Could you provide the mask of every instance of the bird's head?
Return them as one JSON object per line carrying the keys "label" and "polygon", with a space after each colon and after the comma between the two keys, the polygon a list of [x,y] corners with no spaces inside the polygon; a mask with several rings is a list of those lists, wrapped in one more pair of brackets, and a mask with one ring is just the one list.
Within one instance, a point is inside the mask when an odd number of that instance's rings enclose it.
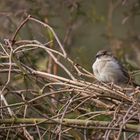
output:
{"label": "bird's head", "polygon": [[99,51],[98,51],[96,55],[96,59],[99,58],[97,59],[101,58],[112,57],[112,53],[110,51],[106,50],[101,50]]}

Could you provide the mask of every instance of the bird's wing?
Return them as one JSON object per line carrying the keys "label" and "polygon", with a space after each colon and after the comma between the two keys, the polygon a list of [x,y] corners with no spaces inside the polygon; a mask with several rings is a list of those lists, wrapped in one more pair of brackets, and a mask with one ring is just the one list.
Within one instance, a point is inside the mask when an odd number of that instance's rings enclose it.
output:
{"label": "bird's wing", "polygon": [[127,70],[122,64],[115,56],[114,58],[116,62],[117,62],[120,67],[120,68],[122,71],[125,77],[128,78],[129,81],[130,77],[130,76]]}

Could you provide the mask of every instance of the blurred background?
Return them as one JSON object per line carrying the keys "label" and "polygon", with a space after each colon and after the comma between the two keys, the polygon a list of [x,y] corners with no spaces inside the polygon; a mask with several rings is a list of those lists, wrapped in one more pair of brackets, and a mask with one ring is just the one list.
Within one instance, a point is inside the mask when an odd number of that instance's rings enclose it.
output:
{"label": "blurred background", "polygon": [[[29,14],[34,17],[42,21],[47,23],[54,29],[65,48],[70,58],[71,58],[77,63],[81,65],[88,70],[92,72],[91,66],[94,61],[94,57],[97,51],[103,48],[107,48],[112,50],[119,59],[128,67],[130,71],[134,70],[138,70],[140,67],[140,28],[140,0],[29,0],[20,0],[16,1],[10,0],[1,0],[0,9],[0,39],[2,43],[5,38],[11,38],[16,29],[19,25],[22,20]],[[28,23],[22,29],[18,35],[18,39],[36,39],[42,42],[46,43],[48,40],[48,31],[44,29],[33,23]],[[40,51],[35,57],[35,61],[37,66],[44,70],[45,70],[45,64],[47,60],[42,58],[44,57]]]}

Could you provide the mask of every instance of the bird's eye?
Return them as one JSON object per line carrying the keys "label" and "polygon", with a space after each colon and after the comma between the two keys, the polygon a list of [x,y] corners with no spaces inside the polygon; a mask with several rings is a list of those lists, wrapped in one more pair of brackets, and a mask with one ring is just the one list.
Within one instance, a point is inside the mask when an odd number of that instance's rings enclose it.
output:
{"label": "bird's eye", "polygon": [[103,55],[106,55],[107,54],[106,50],[104,53],[103,51]]}

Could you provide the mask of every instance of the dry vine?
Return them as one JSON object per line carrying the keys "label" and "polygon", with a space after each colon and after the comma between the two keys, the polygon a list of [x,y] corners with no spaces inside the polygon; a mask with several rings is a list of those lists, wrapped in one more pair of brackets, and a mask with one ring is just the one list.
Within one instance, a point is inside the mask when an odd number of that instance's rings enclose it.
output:
{"label": "dry vine", "polygon": [[[54,30],[49,25],[29,16],[19,25],[19,26],[11,39],[7,39],[4,44],[0,43],[0,64],[1,82],[0,80],[1,88],[0,94],[1,100],[0,113],[1,117],[0,122],[0,129],[1,137],[5,139],[11,139],[15,138],[32,140],[37,138],[41,140],[44,139],[78,139],[103,139],[107,140],[112,139],[132,139],[138,137],[138,133],[140,133],[140,109],[139,111],[140,104],[138,101],[138,95],[140,92],[138,88],[122,88],[114,85],[113,87],[102,83],[98,84],[95,83],[94,75],[72,61],[67,55],[64,48]],[[18,40],[16,39],[23,26],[29,22],[34,22],[48,29],[52,34],[55,40],[51,40],[44,44],[36,40]],[[61,70],[61,74],[56,75],[45,71],[41,71],[27,60],[25,61],[21,58],[34,57],[34,55],[27,56],[27,53],[31,53],[43,50],[47,57],[51,57],[53,61]],[[49,47],[50,44],[55,42],[59,48],[53,49]],[[129,96],[125,93],[131,93]],[[18,76],[20,80],[16,80]]]}

